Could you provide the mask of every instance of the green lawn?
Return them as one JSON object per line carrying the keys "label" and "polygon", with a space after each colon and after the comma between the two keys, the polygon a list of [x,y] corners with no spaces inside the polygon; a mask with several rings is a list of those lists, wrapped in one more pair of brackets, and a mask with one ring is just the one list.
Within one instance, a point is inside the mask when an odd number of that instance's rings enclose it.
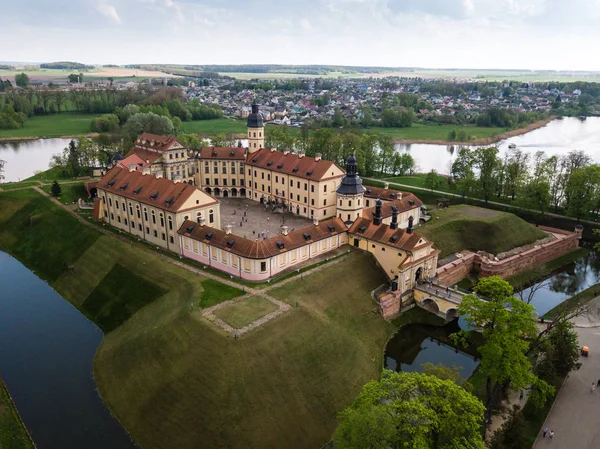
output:
{"label": "green lawn", "polygon": [[[412,175],[398,176],[384,179],[385,181],[407,185],[415,187],[428,188],[425,184],[427,174],[414,174]],[[437,174],[436,178],[438,186],[433,190],[438,190],[451,192],[448,186],[448,178]]]}
{"label": "green lawn", "polygon": [[0,379],[0,448],[5,449],[32,449],[35,447],[26,429],[19,416],[12,400],[1,378]]}
{"label": "green lawn", "polygon": [[202,282],[203,291],[200,297],[199,306],[202,308],[206,308],[224,301],[230,300],[242,295],[243,295],[243,290],[209,279],[207,279]]}
{"label": "green lawn", "polygon": [[495,254],[542,239],[546,236],[544,232],[513,214],[473,206],[459,205],[450,207],[446,210],[436,210],[432,212],[432,220],[420,227],[417,231],[435,242],[435,246],[441,250],[440,258],[467,249],[475,251],[482,250]]}
{"label": "green lawn", "polygon": [[35,116],[27,119],[23,127],[18,129],[4,129],[0,130],[0,139],[16,137],[57,137],[77,135],[84,135],[91,132],[90,124],[92,119],[99,116],[99,114],[64,113],[44,116]]}
{"label": "green lawn", "polygon": [[39,186],[39,183],[34,181],[27,181],[27,182],[5,183],[0,184],[0,189],[6,191],[18,189],[25,187]]}
{"label": "green lawn", "polygon": [[457,133],[464,129],[473,139],[489,138],[507,132],[509,128],[483,127],[479,127],[475,125],[466,125],[462,126],[458,125],[440,124],[426,124],[414,123],[411,127],[405,128],[391,128],[375,127],[365,130],[366,133],[371,133],[390,137],[392,140],[425,141],[448,141],[448,134],[455,129]]}
{"label": "green lawn", "polygon": [[235,303],[229,306],[224,307],[215,311],[214,315],[220,318],[234,328],[241,328],[268,314],[277,310],[278,306],[263,297],[255,296]]}
{"label": "green lawn", "polygon": [[247,130],[246,119],[237,119],[219,118],[221,119],[205,120],[198,120],[182,122],[180,132],[185,133],[195,133],[200,132],[208,136],[222,133],[225,134],[246,134]]}
{"label": "green lawn", "polygon": [[[83,184],[84,183],[59,183],[61,188],[61,195],[57,198],[61,203],[66,204],[71,204],[76,203],[78,199],[88,200],[88,194]],[[40,188],[48,193],[51,193],[51,185],[45,185]]]}
{"label": "green lawn", "polygon": [[139,245],[129,244],[84,226],[38,193],[30,189],[0,193],[0,248],[12,254],[45,279],[66,299],[107,329],[124,322],[105,336],[94,361],[94,375],[100,393],[115,415],[141,447],[178,447],[276,448],[289,446],[291,440],[299,448],[316,448],[328,441],[337,423],[337,413],[349,405],[365,383],[379,375],[382,366],[383,348],[396,325],[383,320],[368,292],[387,280],[369,257],[361,253],[351,253],[343,263],[333,265],[273,290],[273,295],[292,303],[298,298],[300,306],[267,323],[264,327],[237,340],[203,318],[200,309],[189,306],[196,301],[212,302],[237,296],[240,292],[210,283],[205,278],[170,263]]}
{"label": "green lawn", "polygon": [[[59,167],[53,167],[46,170],[36,174],[26,179],[25,181],[31,181],[35,180],[44,182],[45,183],[49,183],[55,180],[60,181],[68,180],[73,182],[74,178],[68,175],[66,171]],[[87,175],[85,172],[82,176]]]}

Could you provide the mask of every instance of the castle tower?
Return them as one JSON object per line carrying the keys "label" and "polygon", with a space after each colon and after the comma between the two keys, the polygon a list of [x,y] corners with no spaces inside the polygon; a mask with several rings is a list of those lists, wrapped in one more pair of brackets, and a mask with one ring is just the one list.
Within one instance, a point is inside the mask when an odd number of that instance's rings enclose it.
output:
{"label": "castle tower", "polygon": [[362,183],[362,181],[357,172],[358,165],[355,157],[352,154],[347,160],[346,173],[342,180],[340,185],[337,190],[337,208],[336,213],[345,223],[350,224],[362,215],[362,211],[364,207],[363,195],[366,190]]}
{"label": "castle tower", "polygon": [[264,127],[263,118],[258,109],[258,106],[255,99],[252,105],[252,113],[247,117],[248,137],[248,150],[250,154],[255,152],[264,147]]}

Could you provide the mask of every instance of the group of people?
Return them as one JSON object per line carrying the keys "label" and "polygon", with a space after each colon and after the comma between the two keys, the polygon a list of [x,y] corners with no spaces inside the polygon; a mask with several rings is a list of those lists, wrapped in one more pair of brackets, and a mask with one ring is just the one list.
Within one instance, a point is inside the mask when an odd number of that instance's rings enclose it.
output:
{"label": "group of people", "polygon": [[[544,426],[542,434],[543,438],[546,438],[546,436],[548,433],[548,428]],[[550,430],[549,435],[549,439],[553,440],[554,432],[553,430]]]}

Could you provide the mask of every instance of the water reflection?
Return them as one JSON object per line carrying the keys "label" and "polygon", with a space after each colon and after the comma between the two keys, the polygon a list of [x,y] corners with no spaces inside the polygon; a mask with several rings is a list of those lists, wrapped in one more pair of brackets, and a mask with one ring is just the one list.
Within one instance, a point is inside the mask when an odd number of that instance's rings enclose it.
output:
{"label": "water reflection", "polygon": [[541,316],[556,306],[570,297],[600,282],[600,258],[598,252],[591,251],[586,255],[581,257],[574,262],[565,266],[547,279],[523,291],[523,296],[526,298],[532,289],[539,284],[544,284],[535,294],[531,303],[536,307],[536,312]]}
{"label": "water reflection", "polygon": [[[522,135],[507,139],[496,144],[500,148],[501,157],[507,149],[509,144],[513,143],[524,152],[533,153],[540,150],[545,151],[548,156],[566,154],[572,150],[583,150],[592,157],[594,161],[600,162],[600,117],[589,117],[586,121],[581,121],[576,118],[565,118],[561,120],[554,120],[544,127]],[[462,145],[456,145],[451,151],[448,145],[416,144],[395,144],[395,150],[404,153],[410,153],[415,160],[420,172],[427,172],[434,169],[440,173],[449,173],[452,163],[455,159]]]}
{"label": "water reflection", "polygon": [[425,363],[429,362],[435,365],[440,364],[450,367],[455,366],[459,367],[461,377],[465,379],[469,378],[479,363],[476,352],[474,348],[467,348],[459,350],[452,346],[449,336],[460,330],[456,320],[442,326],[436,326],[421,324],[412,324],[403,326],[393,338],[387,343],[385,357],[385,367],[392,370],[410,372],[421,372]]}
{"label": "water reflection", "polygon": [[6,161],[5,168],[5,178],[4,182],[18,182],[34,175],[36,171],[44,171],[48,169],[50,160],[53,154],[62,153],[63,149],[68,146],[70,139],[40,139],[29,141],[0,142],[0,159]]}

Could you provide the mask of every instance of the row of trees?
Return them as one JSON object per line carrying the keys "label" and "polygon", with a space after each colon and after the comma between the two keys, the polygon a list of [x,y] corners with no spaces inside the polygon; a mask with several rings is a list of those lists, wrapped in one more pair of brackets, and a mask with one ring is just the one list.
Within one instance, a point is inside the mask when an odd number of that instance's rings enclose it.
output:
{"label": "row of trees", "polygon": [[360,134],[350,131],[341,133],[327,128],[316,129],[310,133],[307,127],[302,128],[300,139],[291,135],[285,127],[267,127],[266,132],[265,146],[270,148],[275,147],[281,149],[286,148],[304,152],[308,156],[313,157],[317,154],[321,154],[324,159],[333,161],[344,167],[347,158],[352,154],[356,156],[359,166],[359,172],[365,176],[372,176],[385,174],[390,175],[402,175],[410,173],[416,169],[414,158],[408,154],[401,154],[395,151],[391,140],[387,137],[370,134]]}
{"label": "row of trees", "polygon": [[495,147],[473,149],[465,147],[460,149],[458,155],[451,168],[451,174],[455,181],[455,189],[464,196],[479,196],[487,202],[493,198],[514,200],[521,206],[546,213],[551,207],[554,212],[564,212],[570,216],[580,219],[597,217],[600,212],[600,166],[592,163],[592,159],[582,151],[573,151],[563,156],[548,156],[541,150],[532,155],[517,149],[509,149],[502,160],[499,156],[499,150]]}
{"label": "row of trees", "polygon": [[[544,406],[554,395],[556,388],[570,371],[579,367],[578,361],[579,345],[570,320],[575,314],[584,313],[582,309],[559,315],[551,327],[541,332],[536,328],[534,308],[528,302],[514,296],[511,285],[497,276],[481,279],[475,289],[475,294],[465,296],[457,309],[471,328],[482,330],[483,343],[477,347],[482,359],[478,370],[485,378],[485,405],[471,393],[472,387],[469,383],[462,383],[452,369],[442,367],[425,367],[424,374],[384,371],[380,381],[369,382],[351,405],[339,415],[342,421],[333,438],[336,448],[376,447],[381,448],[483,448],[482,429],[499,407],[503,395],[509,390],[530,390],[529,401],[537,408]],[[490,447],[494,449],[525,449],[525,431],[522,414],[517,409],[505,425],[495,435]],[[456,344],[463,344],[471,338],[471,334],[462,331],[453,336]]]}

